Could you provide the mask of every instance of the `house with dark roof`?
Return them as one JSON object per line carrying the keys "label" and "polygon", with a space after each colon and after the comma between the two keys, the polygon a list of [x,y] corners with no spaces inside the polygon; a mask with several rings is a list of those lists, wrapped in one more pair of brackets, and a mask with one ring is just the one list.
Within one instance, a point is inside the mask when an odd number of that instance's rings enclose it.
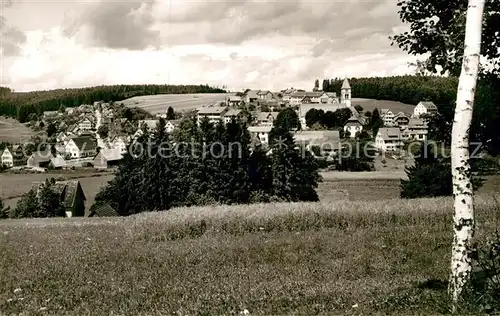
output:
{"label": "house with dark roof", "polygon": [[257,117],[257,121],[258,125],[263,126],[272,126],[279,113],[280,112],[259,112]]}
{"label": "house with dark roof", "polygon": [[438,109],[436,105],[433,102],[429,101],[420,101],[414,109],[413,113],[415,117],[420,117],[421,115],[428,114],[436,114],[438,113]]}
{"label": "house with dark roof", "polygon": [[401,128],[406,128],[404,127],[408,126],[410,119],[406,114],[402,112],[398,112],[394,117],[394,123]]}
{"label": "house with dark roof", "polygon": [[[86,198],[80,183],[78,180],[68,180],[64,181],[58,181],[50,187],[59,197],[60,201],[65,209],[66,217],[83,217],[85,214],[85,204]],[[34,187],[36,188],[38,194],[41,183],[34,183]]]}
{"label": "house with dark roof", "polygon": [[118,213],[110,204],[106,203],[102,203],[100,204],[96,204],[92,205],[89,211],[88,217],[116,217],[120,216]]}
{"label": "house with dark roof", "polygon": [[242,111],[238,109],[230,109],[230,110],[226,112],[223,116],[224,116],[224,121],[226,124],[231,122],[232,118],[233,119],[237,120],[242,118]]}
{"label": "house with dark roof", "polygon": [[410,138],[421,141],[425,141],[427,140],[428,128],[427,124],[424,119],[418,118],[411,118],[409,122],[406,130],[408,135],[408,138]]}
{"label": "house with dark roof", "polygon": [[345,133],[349,132],[350,139],[351,138],[356,138],[356,134],[357,135],[362,132],[363,128],[363,125],[361,121],[357,117],[353,115],[348,120],[344,126],[344,131]]}
{"label": "house with dark roof", "polygon": [[90,157],[94,157],[97,152],[97,142],[96,138],[91,135],[82,135],[77,137],[73,137],[66,143],[65,148],[65,152],[71,159]]}
{"label": "house with dark roof", "polygon": [[404,144],[405,137],[401,131],[399,127],[383,127],[378,130],[378,132],[375,138],[375,147],[382,151],[392,152],[397,151],[403,148]]}

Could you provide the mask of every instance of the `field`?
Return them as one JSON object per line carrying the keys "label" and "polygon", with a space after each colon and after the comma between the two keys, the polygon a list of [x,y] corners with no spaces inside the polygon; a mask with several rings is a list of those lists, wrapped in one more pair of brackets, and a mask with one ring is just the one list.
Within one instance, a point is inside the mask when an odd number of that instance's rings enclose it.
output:
{"label": "field", "polygon": [[11,118],[0,117],[0,142],[6,142],[14,144],[19,142],[20,143],[28,141],[32,135],[35,135],[36,133],[26,126]]}
{"label": "field", "polygon": [[369,111],[372,112],[377,107],[379,111],[384,108],[390,109],[394,114],[401,112],[408,114],[412,114],[414,109],[415,105],[410,105],[395,101],[378,100],[370,99],[356,98],[352,98],[352,107],[359,104],[363,107],[365,111]]}
{"label": "field", "polygon": [[[0,222],[0,314],[46,314],[97,315],[173,315],[235,315],[246,309],[253,315],[330,314],[342,315],[427,314],[447,313],[449,306],[446,296],[446,286],[437,286],[447,279],[452,238],[452,201],[450,198],[359,202],[263,204],[247,206],[230,206],[177,209],[166,212],[142,214],[126,218],[101,219],[97,218],[26,220],[6,220]],[[496,224],[494,202],[486,198],[478,198],[476,204],[478,220],[478,241],[493,233]]]}
{"label": "field", "polygon": [[119,102],[127,106],[134,106],[142,108],[153,114],[164,113],[170,105],[175,111],[185,111],[195,109],[206,105],[210,105],[224,101],[228,95],[233,95],[231,94],[216,94],[165,94],[133,97]]}

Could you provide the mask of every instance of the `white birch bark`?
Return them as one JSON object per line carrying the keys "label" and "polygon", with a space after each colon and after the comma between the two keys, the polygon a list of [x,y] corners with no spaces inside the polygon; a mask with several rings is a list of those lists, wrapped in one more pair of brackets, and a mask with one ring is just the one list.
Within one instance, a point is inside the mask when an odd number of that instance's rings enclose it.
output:
{"label": "white birch bark", "polygon": [[469,0],[468,4],[464,45],[464,54],[458,88],[452,134],[451,162],[453,181],[454,207],[454,238],[452,248],[451,271],[449,289],[453,304],[453,310],[455,310],[464,286],[469,279],[472,267],[471,256],[471,242],[474,232],[474,211],[469,150],[469,131],[472,119],[474,99],[480,58],[482,23],[485,0]]}

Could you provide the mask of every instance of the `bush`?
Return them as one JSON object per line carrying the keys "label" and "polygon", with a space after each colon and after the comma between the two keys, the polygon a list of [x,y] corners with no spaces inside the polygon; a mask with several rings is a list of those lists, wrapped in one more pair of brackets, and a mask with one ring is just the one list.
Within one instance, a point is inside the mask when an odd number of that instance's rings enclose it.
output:
{"label": "bush", "polygon": [[476,252],[475,257],[476,260],[474,269],[471,275],[471,281],[467,290],[466,291],[466,296],[468,299],[468,303],[474,310],[478,310],[484,313],[500,313],[500,235],[497,229],[495,236]]}

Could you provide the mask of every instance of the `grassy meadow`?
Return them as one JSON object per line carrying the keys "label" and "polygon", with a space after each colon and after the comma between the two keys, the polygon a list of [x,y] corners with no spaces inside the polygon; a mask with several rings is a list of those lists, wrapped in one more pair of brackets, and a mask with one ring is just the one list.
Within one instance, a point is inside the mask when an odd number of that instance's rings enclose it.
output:
{"label": "grassy meadow", "polygon": [[13,119],[0,116],[0,142],[5,142],[13,144],[16,143],[23,143],[29,140],[33,135],[38,134],[32,130],[24,124],[19,123],[18,121]]}
{"label": "grassy meadow", "polygon": [[[147,213],[125,218],[86,218],[0,221],[0,313],[95,315],[168,315],[218,315],[237,314],[246,309],[253,315],[289,314],[439,314],[449,312],[445,287],[435,285],[448,278],[452,236],[452,200],[448,198],[429,199],[378,201],[339,201],[335,203],[296,203],[225,206],[174,209],[166,212]],[[477,239],[483,239],[496,228],[499,215],[491,195],[476,198],[478,229]]]}

